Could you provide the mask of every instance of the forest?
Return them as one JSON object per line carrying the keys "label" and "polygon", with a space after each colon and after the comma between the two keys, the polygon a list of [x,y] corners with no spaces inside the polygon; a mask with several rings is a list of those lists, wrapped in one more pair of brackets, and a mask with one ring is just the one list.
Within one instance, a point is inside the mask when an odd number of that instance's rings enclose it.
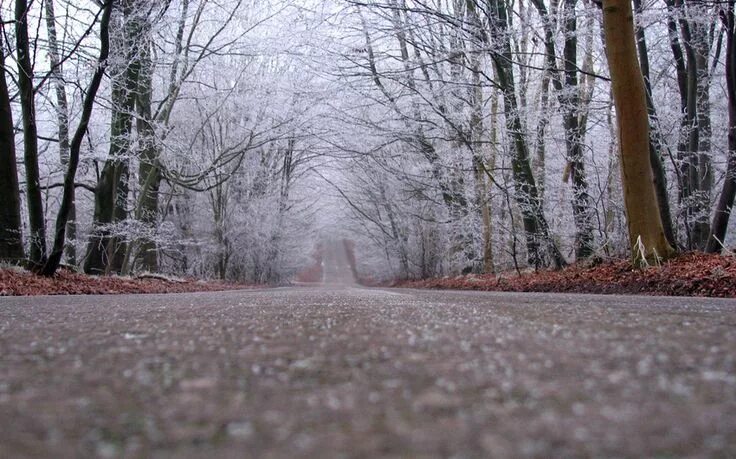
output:
{"label": "forest", "polygon": [[734,0],[484,0],[2,0],[0,42],[0,260],[49,277],[64,267],[95,275],[157,273],[255,283],[282,283],[314,263],[325,240],[339,238],[353,243],[361,277],[373,279],[421,279],[449,275],[563,267],[573,263],[628,258],[638,265],[651,265],[683,252],[731,252],[736,236],[731,211],[736,193],[736,65]]}

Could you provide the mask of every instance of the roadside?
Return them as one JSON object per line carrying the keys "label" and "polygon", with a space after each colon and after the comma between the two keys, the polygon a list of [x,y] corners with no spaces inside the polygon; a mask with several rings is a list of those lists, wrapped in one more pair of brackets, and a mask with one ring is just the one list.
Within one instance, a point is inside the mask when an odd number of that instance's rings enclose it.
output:
{"label": "roadside", "polygon": [[[645,269],[633,269],[628,260],[614,260],[594,265],[576,264],[559,271],[545,270],[534,272],[471,275],[427,279],[398,281],[387,284],[360,282],[365,285],[383,287],[521,292],[539,292],[689,296],[736,298],[736,257],[693,253],[687,253],[665,263]],[[146,274],[135,277],[107,276],[91,276],[64,269],[51,278],[37,276],[18,268],[0,268],[0,296],[99,294],[174,293],[235,290],[256,287],[252,285],[171,277],[154,274]],[[323,281],[330,283],[346,283],[332,275]],[[350,273],[349,269],[342,266],[336,272]]]}
{"label": "roadside", "polygon": [[547,270],[518,274],[514,273],[458,276],[419,280],[412,280],[395,283],[394,287],[413,288],[474,290],[517,292],[543,292],[613,294],[635,294],[683,296],[723,297],[736,298],[736,256],[711,255],[702,253],[687,253],[662,264],[645,269],[633,269],[628,260],[617,260],[603,263],[593,266],[578,264],[556,271]]}
{"label": "roadside", "polygon": [[0,272],[0,296],[57,295],[90,294],[131,294],[154,293],[176,293],[233,290],[255,287],[250,285],[229,283],[218,281],[205,281],[193,279],[185,279],[153,274],[146,274],[136,277],[110,276],[91,276],[79,273],[66,269],[62,269],[52,277],[39,276],[19,268],[2,268]]}

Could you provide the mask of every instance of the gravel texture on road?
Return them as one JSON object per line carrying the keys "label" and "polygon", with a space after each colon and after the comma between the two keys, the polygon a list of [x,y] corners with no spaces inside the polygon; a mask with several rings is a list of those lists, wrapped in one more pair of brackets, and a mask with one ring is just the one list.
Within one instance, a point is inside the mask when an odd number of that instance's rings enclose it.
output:
{"label": "gravel texture on road", "polygon": [[736,457],[736,301],[684,298],[377,290],[334,286],[166,295],[0,298],[0,457],[463,457]]}

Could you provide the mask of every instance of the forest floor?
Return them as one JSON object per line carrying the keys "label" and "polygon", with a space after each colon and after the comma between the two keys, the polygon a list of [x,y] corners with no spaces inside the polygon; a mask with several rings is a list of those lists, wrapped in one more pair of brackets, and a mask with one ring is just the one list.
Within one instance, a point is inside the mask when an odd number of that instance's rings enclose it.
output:
{"label": "forest floor", "polygon": [[[721,297],[736,298],[736,257],[693,253],[687,253],[662,264],[644,269],[633,269],[629,260],[612,260],[595,265],[575,264],[561,270],[544,270],[519,274],[513,271],[499,274],[472,275],[401,281],[380,287],[387,287],[520,292],[541,292],[686,296]],[[136,277],[108,276],[90,276],[62,268],[54,277],[42,277],[18,268],[0,268],[0,296],[99,294],[172,293],[234,290],[255,287],[250,285],[191,279],[170,278],[157,275],[147,275]]]}
{"label": "forest floor", "polygon": [[702,253],[687,253],[664,263],[660,266],[654,266],[644,269],[633,269],[629,260],[617,260],[604,262],[594,266],[579,264],[572,265],[562,270],[547,270],[518,274],[514,272],[501,274],[473,275],[396,282],[395,287],[520,292],[541,292],[615,294],[638,294],[675,296],[736,297],[736,256],[709,255]]}
{"label": "forest floor", "polygon": [[128,294],[151,293],[175,293],[234,290],[254,287],[249,285],[191,279],[172,278],[159,275],[143,275],[136,277],[112,276],[92,276],[74,272],[67,269],[62,269],[55,275],[51,277],[38,276],[19,268],[2,268],[0,272],[0,296],[57,295],[92,294]]}

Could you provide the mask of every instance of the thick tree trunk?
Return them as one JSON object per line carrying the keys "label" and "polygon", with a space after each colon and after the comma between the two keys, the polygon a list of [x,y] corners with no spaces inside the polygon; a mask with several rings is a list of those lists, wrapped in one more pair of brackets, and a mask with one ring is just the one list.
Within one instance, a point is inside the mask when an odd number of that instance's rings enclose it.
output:
{"label": "thick tree trunk", "polygon": [[[141,73],[139,79],[139,88],[137,96],[137,107],[138,115],[137,126],[141,147],[138,178],[140,195],[137,212],[137,219],[144,223],[149,230],[153,232],[158,223],[159,191],[161,180],[161,173],[159,165],[159,153],[152,116],[152,67],[150,55],[150,43],[146,42],[141,48]],[[142,269],[151,272],[158,271],[158,251],[155,239],[144,237],[140,244],[139,257]]]}
{"label": "thick tree trunk", "polygon": [[116,69],[112,84],[112,98],[111,136],[109,153],[95,190],[95,203],[93,231],[90,237],[85,265],[85,273],[96,274],[120,273],[125,259],[126,245],[118,235],[112,234],[110,226],[127,218],[129,163],[133,115],[135,108],[136,96],[140,66],[139,44],[141,27],[140,20],[134,16],[141,13],[135,11],[135,1],[124,2],[122,17],[118,23],[119,28],[113,42],[124,63],[124,67]]}
{"label": "thick tree trunk", "polygon": [[644,83],[637,56],[632,7],[629,0],[603,0],[603,20],[606,49],[610,72],[614,103],[616,108],[621,159],[622,181],[627,218],[630,245],[634,262],[639,263],[646,260],[669,257],[675,252],[665,236],[653,183],[653,177],[649,156],[649,124]]}
{"label": "thick tree trunk", "polygon": [[694,227],[693,237],[697,249],[704,250],[710,233],[710,221],[712,190],[714,182],[711,155],[711,145],[710,90],[709,58],[712,40],[708,30],[710,26],[703,24],[698,24],[693,27],[694,50],[697,76],[696,96],[698,140],[695,152],[697,156],[697,174],[698,191],[696,197],[696,215],[693,223]]}
{"label": "thick tree trunk", "polygon": [[20,194],[17,170],[13,120],[9,94],[6,80],[4,47],[2,34],[0,34],[0,194],[3,200],[3,204],[0,208],[0,261],[15,263],[20,263],[25,257],[22,237],[21,210]]}
{"label": "thick tree trunk", "polygon": [[[647,107],[650,123],[650,161],[653,173],[655,190],[665,235],[673,247],[677,247],[677,240],[673,225],[667,187],[667,176],[663,161],[664,150],[668,148],[660,131],[658,116],[653,102],[650,76],[648,52],[645,33],[643,27],[636,27],[637,48],[645,86]],[[639,14],[643,11],[642,0],[634,0],[635,14]]]}
{"label": "thick tree trunk", "polygon": [[730,0],[722,16],[722,21],[726,30],[727,49],[725,58],[729,113],[728,152],[728,162],[722,190],[717,203],[711,227],[711,232],[705,250],[709,253],[718,253],[722,250],[736,193],[736,28],[734,12],[734,1]]}
{"label": "thick tree trunk", "polygon": [[41,191],[38,158],[38,134],[34,96],[33,77],[33,70],[30,54],[28,27],[28,14],[29,6],[26,0],[16,0],[15,9],[16,53],[17,51],[19,99],[22,111],[24,147],[24,162],[26,174],[26,196],[29,215],[29,243],[30,247],[29,260],[32,270],[39,270],[45,264],[47,256],[45,221],[44,210]]}

